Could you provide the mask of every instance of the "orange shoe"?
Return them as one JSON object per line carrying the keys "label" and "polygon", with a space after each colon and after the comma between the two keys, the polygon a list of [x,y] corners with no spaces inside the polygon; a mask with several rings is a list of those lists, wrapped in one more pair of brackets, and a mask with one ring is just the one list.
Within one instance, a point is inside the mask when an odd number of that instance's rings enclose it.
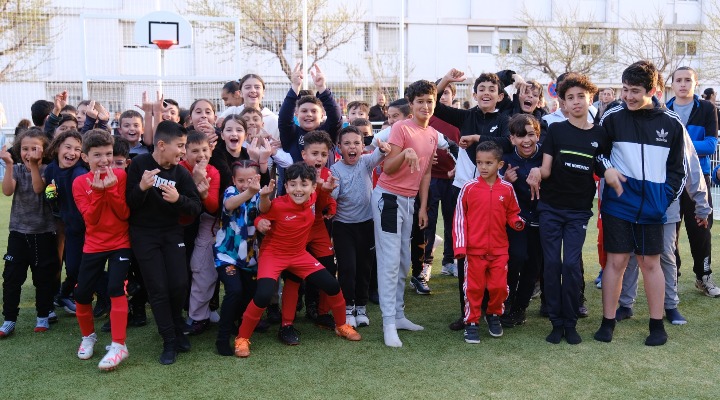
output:
{"label": "orange shoe", "polygon": [[249,339],[238,337],[235,340],[235,344],[234,353],[236,357],[245,358],[250,355],[250,351],[249,347],[250,343]]}
{"label": "orange shoe", "polygon": [[351,341],[361,341],[361,336],[353,327],[348,324],[344,324],[344,325],[336,327],[335,331],[337,335]]}

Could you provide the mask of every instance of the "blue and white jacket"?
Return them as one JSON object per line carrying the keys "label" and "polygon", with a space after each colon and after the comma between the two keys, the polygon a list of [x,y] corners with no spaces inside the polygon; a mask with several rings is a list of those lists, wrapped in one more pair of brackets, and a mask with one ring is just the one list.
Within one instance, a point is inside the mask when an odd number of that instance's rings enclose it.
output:
{"label": "blue and white jacket", "polygon": [[[693,105],[686,127],[699,158],[703,174],[708,175],[711,167],[710,156],[715,153],[718,141],[718,125],[717,112],[715,107],[711,102],[701,99],[696,95],[694,95]],[[674,111],[675,96],[667,102],[667,108]]]}
{"label": "blue and white jacket", "polygon": [[661,103],[654,101],[654,108],[630,111],[625,104],[607,110],[600,123],[605,129],[612,146],[598,157],[597,170],[599,176],[603,176],[607,169],[614,168],[626,177],[627,181],[622,183],[623,191],[622,196],[617,196],[615,190],[606,185],[604,189],[601,208],[603,212],[626,221],[642,224],[664,224],[666,220],[666,210],[673,201],[678,198],[684,187],[686,176],[686,163],[684,145],[685,128],[677,115],[672,111],[665,109]]}

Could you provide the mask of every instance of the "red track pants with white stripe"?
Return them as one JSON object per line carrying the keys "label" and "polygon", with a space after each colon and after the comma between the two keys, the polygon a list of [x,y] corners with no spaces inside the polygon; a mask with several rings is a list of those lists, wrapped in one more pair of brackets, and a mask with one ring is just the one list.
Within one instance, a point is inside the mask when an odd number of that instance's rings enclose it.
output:
{"label": "red track pants with white stripe", "polygon": [[466,255],[464,268],[465,274],[464,288],[465,296],[465,324],[478,323],[481,315],[481,307],[486,288],[489,293],[489,298],[486,314],[491,315],[502,315],[504,310],[504,302],[507,298],[509,290],[507,284],[507,265],[509,256],[505,255]]}

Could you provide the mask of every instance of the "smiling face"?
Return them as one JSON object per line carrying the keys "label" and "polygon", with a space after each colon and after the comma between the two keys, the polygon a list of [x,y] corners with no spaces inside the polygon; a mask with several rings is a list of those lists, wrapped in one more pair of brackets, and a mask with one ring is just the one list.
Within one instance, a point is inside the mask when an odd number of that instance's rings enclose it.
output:
{"label": "smiling face", "polygon": [[416,119],[422,123],[427,123],[433,114],[435,106],[436,101],[436,97],[432,94],[425,94],[415,97],[410,104],[412,116]]}
{"label": "smiling face", "polygon": [[316,184],[309,180],[298,177],[291,180],[287,180],[285,184],[286,193],[294,203],[299,205],[303,204],[309,200],[311,195],[316,189]]}
{"label": "smiling face", "polygon": [[314,103],[307,102],[298,107],[296,112],[296,116],[298,117],[299,124],[301,128],[308,132],[316,130],[320,123],[323,115],[323,111],[321,107]]}
{"label": "smiling face", "polygon": [[244,103],[246,107],[261,109],[260,105],[262,100],[264,96],[264,88],[262,82],[256,78],[249,78],[243,82],[241,89],[241,95]]}
{"label": "smiling face", "polygon": [[197,143],[192,143],[186,144],[186,150],[185,159],[190,167],[194,168],[197,163],[204,161],[209,161],[211,156],[211,152],[210,147],[207,141]]}
{"label": "smiling face", "polygon": [[364,147],[363,138],[359,134],[352,132],[348,132],[342,135],[340,142],[340,151],[342,155],[343,162],[349,165],[355,165],[360,159]]}
{"label": "smiling face", "polygon": [[[264,128],[264,121],[260,114],[253,112],[251,113],[245,113],[242,117],[246,124],[249,129],[254,128],[259,129]],[[248,141],[252,139],[248,137]]]}
{"label": "smiling face", "polygon": [[86,117],[86,113],[88,109],[88,105],[84,104],[83,105],[79,105],[77,108],[77,113],[76,117],[78,121],[78,126],[82,127],[84,124]]}
{"label": "smiling face", "polygon": [[214,126],[215,124],[215,113],[211,104],[206,101],[198,101],[195,106],[191,111],[191,120],[193,126],[198,126],[201,121],[206,121]]}
{"label": "smiling face", "polygon": [[498,102],[502,100],[503,95],[498,92],[499,88],[495,83],[488,81],[480,82],[476,87],[476,91],[473,95],[473,97],[478,104],[478,107],[484,112],[493,112],[495,109]]}
{"label": "smiling face", "polygon": [[186,152],[185,148],[187,139],[186,135],[181,137],[175,138],[167,142],[159,141],[156,147],[156,151],[159,151],[159,156],[157,160],[158,164],[165,168],[168,168],[179,163]]}
{"label": "smiling face", "polygon": [[642,86],[631,85],[624,83],[623,84],[621,99],[626,103],[628,110],[633,111],[645,108],[652,108],[652,97],[655,92],[655,89],[648,91]]}
{"label": "smiling face", "polygon": [[673,75],[672,88],[675,93],[676,97],[680,99],[689,99],[693,97],[695,93],[695,89],[697,85],[697,82],[693,73],[689,70],[676,70]]}
{"label": "smiling face", "polygon": [[69,168],[73,166],[80,160],[81,156],[81,150],[82,146],[80,141],[73,137],[68,137],[59,146],[57,155],[58,159],[58,163],[61,168]]}
{"label": "smiling face", "polygon": [[564,100],[566,112],[576,118],[582,118],[583,116],[587,116],[589,106],[592,100],[592,97],[586,89],[578,86],[574,86],[566,90]]}
{"label": "smiling face", "polygon": [[520,104],[521,108],[524,113],[533,113],[538,106],[540,99],[540,93],[538,90],[528,86],[521,92],[519,96]]}
{"label": "smiling face", "polygon": [[248,189],[250,185],[252,179],[256,179],[257,175],[256,171],[252,168],[236,168],[234,174],[233,178],[233,182],[238,191],[242,193]]}
{"label": "smiling face", "polygon": [[242,97],[240,91],[230,92],[223,88],[221,91],[221,97],[226,107],[239,106],[242,102]]}
{"label": "smiling face", "polygon": [[27,137],[22,140],[20,148],[20,156],[23,162],[27,168],[31,168],[29,166],[31,162],[29,158],[31,154],[38,154],[41,156],[44,149],[44,142],[39,138]]}
{"label": "smiling face", "polygon": [[113,145],[107,145],[105,146],[92,147],[88,150],[88,154],[82,154],[82,158],[89,166],[91,172],[107,173],[108,168],[112,168],[113,164]]}
{"label": "smiling face", "polygon": [[168,104],[168,106],[164,108],[161,117],[163,121],[168,120],[178,123],[180,122],[180,117],[179,112],[179,108],[172,104]]}
{"label": "smiling face", "polygon": [[537,148],[537,143],[539,139],[538,133],[537,133],[532,125],[529,124],[525,126],[526,135],[521,137],[511,134],[510,138],[511,142],[516,148],[517,152],[520,156],[524,158],[528,158],[536,152]]}
{"label": "smiling face", "polygon": [[242,149],[242,143],[245,139],[246,132],[242,124],[232,119],[226,121],[225,126],[221,134],[222,138],[225,142],[227,151],[237,157]]}
{"label": "smiling face", "polygon": [[304,148],[301,153],[304,161],[308,166],[311,166],[319,170],[326,164],[329,154],[329,150],[326,144],[322,143],[313,143],[311,144],[305,144]]}
{"label": "smiling face", "polygon": [[121,136],[130,142],[131,147],[135,147],[139,141],[143,130],[142,118],[136,117],[132,118],[122,118],[120,125],[119,132]]}
{"label": "smiling face", "polygon": [[391,127],[395,122],[403,120],[407,117],[397,108],[395,107],[389,107],[388,110],[388,123]]}

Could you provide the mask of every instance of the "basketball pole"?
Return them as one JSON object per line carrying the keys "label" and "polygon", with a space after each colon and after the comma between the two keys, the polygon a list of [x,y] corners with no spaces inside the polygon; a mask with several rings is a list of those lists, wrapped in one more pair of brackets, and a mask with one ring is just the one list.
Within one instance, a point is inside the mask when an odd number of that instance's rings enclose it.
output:
{"label": "basketball pole", "polygon": [[304,77],[302,87],[304,90],[308,89],[308,72],[309,68],[308,63],[308,50],[307,46],[308,38],[308,29],[307,0],[303,0],[302,3],[303,10],[302,19],[302,68]]}

